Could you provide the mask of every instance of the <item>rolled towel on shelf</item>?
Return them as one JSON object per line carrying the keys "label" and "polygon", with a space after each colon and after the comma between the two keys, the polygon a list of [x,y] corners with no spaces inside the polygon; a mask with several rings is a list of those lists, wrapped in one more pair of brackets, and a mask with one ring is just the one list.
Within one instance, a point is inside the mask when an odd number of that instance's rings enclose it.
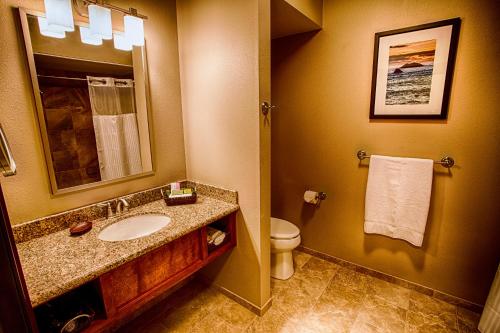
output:
{"label": "rolled towel on shelf", "polygon": [[220,230],[214,228],[208,227],[207,228],[207,240],[208,244],[216,246],[221,245],[224,240],[226,236],[226,233]]}
{"label": "rolled towel on shelf", "polygon": [[222,244],[225,239],[226,235],[227,234],[223,233],[214,238],[213,243],[216,246],[220,245],[221,244]]}

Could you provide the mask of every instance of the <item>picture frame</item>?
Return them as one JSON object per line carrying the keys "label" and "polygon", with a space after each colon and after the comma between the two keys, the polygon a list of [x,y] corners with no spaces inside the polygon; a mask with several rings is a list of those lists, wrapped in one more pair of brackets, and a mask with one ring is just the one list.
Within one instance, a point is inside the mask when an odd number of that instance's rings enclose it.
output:
{"label": "picture frame", "polygon": [[461,21],[460,17],[406,28],[375,33],[375,37],[370,114],[370,119],[447,119],[449,99],[457,49]]}

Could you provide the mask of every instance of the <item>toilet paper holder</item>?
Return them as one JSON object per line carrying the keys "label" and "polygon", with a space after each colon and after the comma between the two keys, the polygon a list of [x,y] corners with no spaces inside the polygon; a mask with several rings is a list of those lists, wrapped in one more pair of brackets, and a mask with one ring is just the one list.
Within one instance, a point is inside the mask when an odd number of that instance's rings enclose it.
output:
{"label": "toilet paper holder", "polygon": [[[322,203],[321,202],[327,198],[327,196],[326,192],[317,192],[313,190],[306,190],[304,194],[304,201],[306,201],[308,203],[318,206]],[[309,192],[309,195],[315,193],[314,199],[313,199],[309,196],[310,197],[306,199],[306,196]]]}
{"label": "toilet paper holder", "polygon": [[324,192],[318,192],[317,196],[316,196],[318,200],[322,201],[326,199],[327,198],[327,194]]}

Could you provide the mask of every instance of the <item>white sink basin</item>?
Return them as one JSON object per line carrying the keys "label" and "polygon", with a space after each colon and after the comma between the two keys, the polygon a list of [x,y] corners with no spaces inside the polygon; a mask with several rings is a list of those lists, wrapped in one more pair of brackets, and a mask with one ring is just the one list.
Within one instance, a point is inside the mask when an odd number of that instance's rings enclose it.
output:
{"label": "white sink basin", "polygon": [[147,214],[145,215],[139,215],[126,218],[121,220],[106,227],[98,235],[98,239],[106,241],[121,241],[134,239],[146,236],[156,232],[165,227],[171,223],[171,219],[166,216],[158,214]]}

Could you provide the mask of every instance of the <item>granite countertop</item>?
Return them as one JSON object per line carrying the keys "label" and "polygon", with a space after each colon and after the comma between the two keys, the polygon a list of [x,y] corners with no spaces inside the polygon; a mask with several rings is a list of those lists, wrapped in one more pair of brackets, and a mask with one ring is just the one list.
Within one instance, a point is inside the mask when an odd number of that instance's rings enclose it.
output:
{"label": "granite countertop", "polygon": [[[93,229],[84,235],[76,237],[71,237],[67,229],[25,242],[17,244],[18,250],[32,305],[36,306],[65,293],[125,263],[188,233],[217,220],[239,209],[238,205],[199,194],[197,204],[176,206],[167,206],[163,199],[154,201],[130,210],[127,214],[118,217],[107,219],[102,218],[93,221]],[[157,232],[145,237],[127,241],[109,242],[100,240],[96,237],[103,228],[125,217],[147,213],[163,214],[168,216],[173,220],[169,225]]]}

